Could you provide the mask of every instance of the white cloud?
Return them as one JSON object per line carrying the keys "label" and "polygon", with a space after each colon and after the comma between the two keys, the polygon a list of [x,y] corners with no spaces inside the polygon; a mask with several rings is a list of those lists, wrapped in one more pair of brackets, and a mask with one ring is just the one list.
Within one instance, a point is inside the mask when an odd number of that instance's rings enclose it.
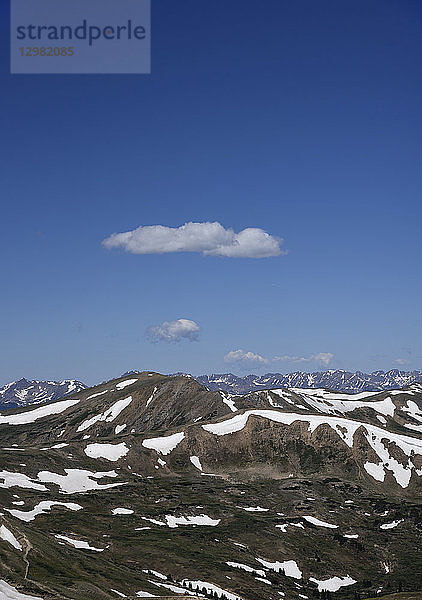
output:
{"label": "white cloud", "polygon": [[200,327],[195,321],[184,319],[179,319],[177,320],[168,322],[166,321],[159,325],[148,328],[147,333],[148,338],[153,342],[163,341],[168,342],[179,342],[183,339],[186,339],[190,341],[196,341],[199,339]]}
{"label": "white cloud", "polygon": [[269,362],[268,360],[264,358],[260,355],[252,352],[246,352],[241,349],[229,352],[228,354],[224,356],[224,361],[230,363],[237,363],[260,364],[265,364]]}
{"label": "white cloud", "polygon": [[326,353],[322,352],[320,353],[314,354],[307,357],[290,356],[286,355],[282,356],[277,356],[273,358],[273,362],[277,362],[281,361],[302,363],[305,362],[309,362],[316,361],[327,367],[334,357],[333,353]]}
{"label": "white cloud", "polygon": [[399,359],[395,359],[394,362],[399,365],[406,365],[410,364],[410,361],[406,359],[402,358],[397,358]]}
{"label": "white cloud", "polygon": [[268,365],[282,362],[303,363],[316,362],[324,366],[328,366],[334,357],[333,353],[323,352],[304,357],[284,355],[282,356],[275,356],[272,358],[266,358],[258,354],[251,352],[246,352],[241,349],[229,352],[224,358],[224,362],[243,364]]}
{"label": "white cloud", "polygon": [[112,234],[101,243],[108,249],[121,248],[134,254],[156,254],[180,252],[200,252],[205,255],[239,258],[262,258],[287,254],[279,247],[283,242],[282,238],[273,236],[258,228],[247,228],[236,234],[232,228],[225,229],[219,222],[204,222],[196,223],[190,222],[176,228],[159,225],[149,226],[141,226],[131,231]]}
{"label": "white cloud", "polygon": [[312,356],[312,360],[313,359],[321,363],[325,366],[328,366],[334,357],[335,356],[331,353],[326,352],[322,352]]}

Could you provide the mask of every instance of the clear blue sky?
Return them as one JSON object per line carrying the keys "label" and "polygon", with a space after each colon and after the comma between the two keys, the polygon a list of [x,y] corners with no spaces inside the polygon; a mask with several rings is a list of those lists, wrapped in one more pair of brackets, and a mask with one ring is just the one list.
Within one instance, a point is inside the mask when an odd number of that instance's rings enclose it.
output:
{"label": "clear blue sky", "polygon": [[[152,0],[152,75],[9,75],[8,11],[1,5],[0,101],[1,105],[1,323],[0,385],[20,377],[44,379],[76,378],[92,384],[131,369],[149,369],[164,372],[256,372],[331,369],[422,369],[421,276],[422,4],[418,1],[396,0],[264,0]],[[237,232],[251,226],[283,238],[288,254],[263,258],[231,258],[190,253],[136,254],[100,245],[109,235],[148,225],[180,226],[189,222],[217,222]],[[153,342],[144,334],[148,328],[179,319],[193,320],[200,328],[198,341]],[[223,356],[240,349],[263,357],[227,363]],[[315,358],[322,353],[333,355],[325,363]]]}

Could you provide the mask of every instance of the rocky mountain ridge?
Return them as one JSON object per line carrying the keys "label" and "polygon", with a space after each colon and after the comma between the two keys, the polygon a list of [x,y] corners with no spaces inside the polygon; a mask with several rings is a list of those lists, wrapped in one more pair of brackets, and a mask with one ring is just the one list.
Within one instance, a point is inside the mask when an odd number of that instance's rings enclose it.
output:
{"label": "rocky mountain ridge", "polygon": [[[386,372],[378,371],[368,374],[359,371],[354,373],[341,370],[331,370],[311,373],[299,372],[286,374],[270,373],[261,376],[251,375],[240,377],[229,373],[223,374],[201,375],[193,377],[211,391],[221,390],[236,394],[243,394],[253,391],[275,388],[322,388],[335,390],[352,394],[360,392],[393,390],[410,385],[417,382],[422,382],[422,371],[412,371],[408,372],[395,369]],[[60,382],[50,381],[31,381],[23,378],[6,385],[0,389],[0,410],[27,406],[47,401],[54,401],[71,393],[88,388],[84,383],[74,380],[65,380]],[[123,375],[139,374],[140,371],[129,371]],[[173,375],[180,375],[193,376],[181,373],[177,373]]]}
{"label": "rocky mountain ridge", "polygon": [[167,596],[171,593],[234,600],[296,600],[332,597],[341,600],[353,600],[400,591],[416,592],[422,589],[417,566],[421,537],[422,424],[422,385],[387,392],[348,394],[321,389],[274,389],[238,395],[208,390],[192,378],[145,372],[129,375],[74,393],[62,400],[0,413],[0,589],[21,600],[77,600]]}
{"label": "rocky mountain ridge", "polygon": [[422,371],[401,371],[397,369],[386,371],[376,371],[371,373],[355,372],[350,372],[342,370],[332,370],[310,373],[300,371],[288,374],[270,373],[263,375],[248,375],[241,377],[229,373],[223,374],[201,375],[195,378],[201,383],[211,390],[221,389],[231,393],[244,393],[261,389],[276,388],[324,388],[353,394],[354,393],[370,391],[381,391],[400,388],[422,381]]}

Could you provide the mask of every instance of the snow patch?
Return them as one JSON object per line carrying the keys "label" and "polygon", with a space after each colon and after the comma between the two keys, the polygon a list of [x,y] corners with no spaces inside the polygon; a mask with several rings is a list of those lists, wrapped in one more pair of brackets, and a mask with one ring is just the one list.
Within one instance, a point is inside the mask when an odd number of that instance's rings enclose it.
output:
{"label": "snow patch", "polygon": [[198,456],[191,456],[190,459],[190,461],[196,468],[202,472],[203,471],[202,466],[200,460]]}
{"label": "snow patch", "polygon": [[297,564],[296,561],[292,560],[281,562],[277,561],[271,562],[258,558],[256,560],[269,569],[279,572],[283,570],[285,575],[297,579],[302,579],[302,573]]}
{"label": "snow patch", "polygon": [[303,518],[310,523],[311,523],[317,526],[328,528],[338,528],[338,526],[321,520],[317,518],[308,515],[304,515]]}
{"label": "snow patch", "polygon": [[68,543],[74,547],[78,549],[84,549],[98,552],[102,552],[105,550],[91,546],[88,542],[71,538],[68,537],[63,535],[55,535],[54,537],[57,539],[62,540]]}
{"label": "snow patch", "polygon": [[92,458],[103,458],[107,460],[115,462],[126,455],[129,451],[129,449],[124,442],[118,444],[96,443],[90,444],[86,447],[84,451],[86,455]]}
{"label": "snow patch", "polygon": [[91,479],[97,479],[105,477],[117,477],[116,471],[98,472],[92,472],[88,470],[74,469],[64,469],[67,475],[62,475],[46,471],[42,471],[38,473],[38,479],[43,482],[48,483],[56,483],[60,488],[60,492],[66,494],[80,493],[92,490],[101,490],[123,485],[123,483],[113,483],[100,485]]}
{"label": "snow patch", "polygon": [[6,526],[2,525],[1,524],[0,531],[0,538],[12,545],[15,549],[22,551],[22,546],[13,534]]}
{"label": "snow patch", "polygon": [[332,591],[334,592],[340,589],[341,587],[355,584],[357,582],[349,576],[342,577],[338,577],[337,576],[324,580],[318,580],[312,577],[308,580],[318,584],[318,592],[327,591]]}
{"label": "snow patch", "polygon": [[185,438],[185,432],[181,432],[166,436],[160,437],[143,440],[142,445],[148,449],[152,449],[164,455],[171,453],[181,441]]}
{"label": "snow patch", "polygon": [[23,521],[28,522],[34,520],[36,516],[43,513],[48,512],[55,506],[62,506],[70,510],[75,511],[81,510],[82,506],[78,504],[72,503],[66,503],[55,501],[42,501],[35,506],[33,510],[29,511],[21,511],[14,509],[5,509],[13,516]]}

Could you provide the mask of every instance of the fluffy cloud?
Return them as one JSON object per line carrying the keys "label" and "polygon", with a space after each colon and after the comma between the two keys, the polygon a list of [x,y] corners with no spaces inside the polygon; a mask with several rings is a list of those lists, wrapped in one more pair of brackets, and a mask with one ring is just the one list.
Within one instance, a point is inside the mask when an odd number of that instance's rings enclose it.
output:
{"label": "fluffy cloud", "polygon": [[185,339],[192,341],[196,341],[199,339],[200,327],[196,322],[186,319],[179,319],[171,322],[164,321],[161,325],[153,326],[147,329],[147,337],[153,342],[165,341],[166,342],[179,342]]}
{"label": "fluffy cloud", "polygon": [[241,349],[229,352],[228,354],[224,356],[224,361],[230,363],[236,363],[259,364],[265,364],[269,362],[268,360],[264,358],[260,355],[252,352],[246,352]]}
{"label": "fluffy cloud", "polygon": [[321,363],[325,366],[328,366],[331,362],[334,357],[335,356],[331,353],[326,353],[322,352],[314,355],[311,358]]}
{"label": "fluffy cloud", "polygon": [[276,356],[272,358],[266,358],[258,354],[248,351],[247,353],[241,349],[229,352],[224,358],[224,362],[248,365],[268,365],[275,364],[279,362],[304,363],[315,362],[327,367],[335,356],[331,353],[323,352],[311,355],[307,357],[293,356],[286,355],[280,356]]}
{"label": "fluffy cloud", "polygon": [[406,359],[402,358],[397,358],[399,359],[395,359],[394,362],[399,365],[406,365],[410,364],[410,361]]}
{"label": "fluffy cloud", "polygon": [[273,236],[258,228],[247,228],[236,234],[231,228],[226,229],[218,222],[206,222],[196,223],[190,222],[176,228],[159,225],[149,226],[141,226],[131,231],[112,234],[102,242],[103,246],[109,249],[122,248],[128,252],[135,254],[156,254],[180,252],[199,252],[205,255],[230,257],[235,258],[263,258],[285,254],[287,253],[280,248],[283,239]]}

